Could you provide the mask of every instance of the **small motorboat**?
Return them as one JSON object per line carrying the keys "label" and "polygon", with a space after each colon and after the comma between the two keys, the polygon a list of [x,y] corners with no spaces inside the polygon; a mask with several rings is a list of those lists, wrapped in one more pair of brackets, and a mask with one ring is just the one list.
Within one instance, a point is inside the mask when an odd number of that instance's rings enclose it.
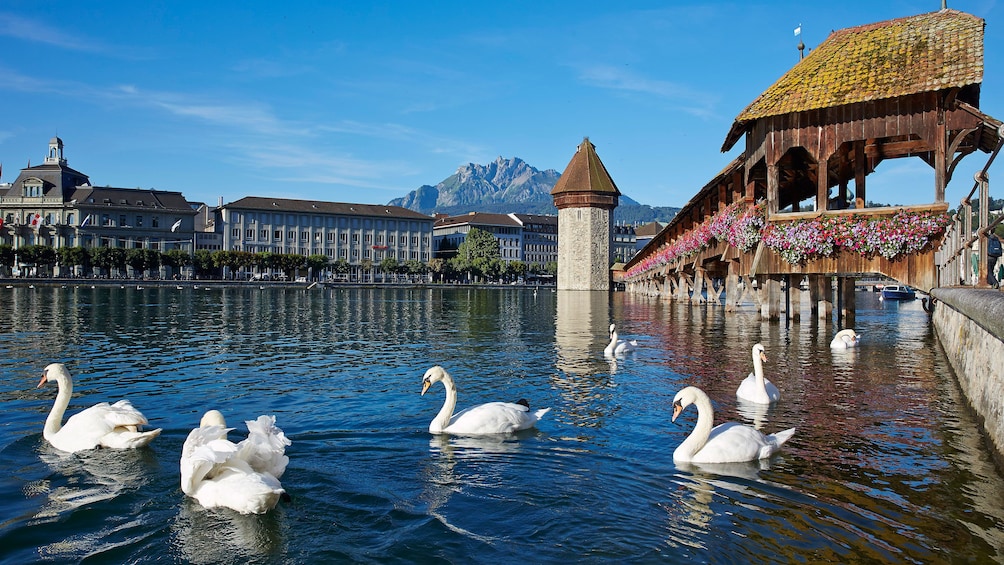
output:
{"label": "small motorboat", "polygon": [[882,298],[889,300],[912,300],[916,299],[915,291],[911,287],[904,285],[884,285],[881,291]]}

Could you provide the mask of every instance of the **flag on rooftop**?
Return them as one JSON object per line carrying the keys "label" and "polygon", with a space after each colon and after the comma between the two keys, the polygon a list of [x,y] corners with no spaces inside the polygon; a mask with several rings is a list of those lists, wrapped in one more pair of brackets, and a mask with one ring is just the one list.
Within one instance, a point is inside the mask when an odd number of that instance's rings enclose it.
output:
{"label": "flag on rooftop", "polygon": [[801,32],[801,24],[799,24],[794,30],[794,34],[795,36],[799,36]]}
{"label": "flag on rooftop", "polygon": [[173,224],[171,228],[171,232],[175,232],[181,227],[182,221],[183,220],[179,219]]}
{"label": "flag on rooftop", "polygon": [[31,227],[37,227],[41,222],[41,215],[40,213],[36,213],[32,216],[31,223]]}
{"label": "flag on rooftop", "polygon": [[88,225],[90,223],[91,217],[90,215],[86,215],[84,219],[79,225],[79,227],[84,227]]}

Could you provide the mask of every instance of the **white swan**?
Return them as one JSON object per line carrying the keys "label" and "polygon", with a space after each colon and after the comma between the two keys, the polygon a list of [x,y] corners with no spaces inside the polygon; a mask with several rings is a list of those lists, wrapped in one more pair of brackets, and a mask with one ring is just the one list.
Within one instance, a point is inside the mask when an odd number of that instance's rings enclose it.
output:
{"label": "white swan", "polygon": [[854,329],[845,329],[836,333],[830,344],[831,349],[846,349],[856,347],[860,338],[861,334],[857,334]]}
{"label": "white swan", "polygon": [[275,417],[262,415],[256,420],[245,422],[249,431],[248,438],[236,444],[227,439],[227,433],[234,428],[226,428],[225,420],[219,411],[211,410],[202,417],[199,427],[192,430],[184,444],[180,463],[182,492],[196,500],[205,508],[226,507],[243,514],[260,514],[272,509],[286,493],[278,480],[285,470],[289,460],[284,451],[291,442],[275,424]]}
{"label": "white swan", "polygon": [[754,372],[749,374],[741,383],[736,392],[738,398],[746,401],[761,404],[768,404],[778,401],[780,397],[780,392],[774,384],[764,377],[763,368],[763,362],[766,361],[765,349],[762,344],[758,343],[752,347],[752,357]]}
{"label": "white swan", "polygon": [[538,420],[544,416],[551,408],[545,408],[531,412],[528,403],[491,402],[466,409],[453,415],[457,400],[457,390],[451,376],[440,366],[433,366],[424,374],[423,381],[422,396],[436,382],[443,382],[447,395],[443,407],[430,424],[429,429],[430,433],[448,433],[473,435],[510,433],[534,427]]}
{"label": "white swan", "polygon": [[160,434],[161,430],[140,431],[141,426],[148,424],[147,418],[130,404],[129,400],[121,400],[113,404],[103,402],[81,411],[68,418],[65,424],[61,423],[73,391],[72,378],[63,363],[52,363],[45,367],[37,389],[49,382],[57,381],[58,392],[53,406],[45,422],[42,436],[56,449],[71,453],[101,447],[120,449],[138,448],[147,445]]}
{"label": "white swan", "polygon": [[638,346],[638,342],[635,340],[624,340],[619,338],[615,328],[615,324],[611,324],[609,328],[609,333],[610,341],[604,351],[604,355],[608,357],[612,356],[621,355],[633,350]]}
{"label": "white swan", "polygon": [[673,456],[674,461],[701,463],[732,463],[762,459],[771,456],[796,432],[794,428],[768,435],[765,435],[751,427],[733,422],[724,423],[712,428],[713,418],[713,408],[707,395],[697,387],[689,386],[680,391],[674,398],[673,422],[689,404],[697,404],[698,418],[694,431],[675,449]]}

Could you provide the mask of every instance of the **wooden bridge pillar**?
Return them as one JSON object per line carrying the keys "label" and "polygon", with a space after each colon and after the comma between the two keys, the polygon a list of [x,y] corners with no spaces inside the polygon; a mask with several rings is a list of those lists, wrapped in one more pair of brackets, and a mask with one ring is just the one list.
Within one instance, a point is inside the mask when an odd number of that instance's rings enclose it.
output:
{"label": "wooden bridge pillar", "polygon": [[801,306],[800,283],[803,275],[788,275],[787,278],[787,316],[789,320],[799,321],[801,316]]}
{"label": "wooden bridge pillar", "polygon": [[728,271],[725,283],[725,312],[731,312],[736,310],[739,302],[739,265],[738,261],[731,260],[728,264]]}
{"label": "wooden bridge pillar", "polygon": [[681,271],[678,275],[676,281],[677,281],[676,298],[681,301],[685,301],[689,300],[689,284],[685,273]]}
{"label": "wooden bridge pillar", "polygon": [[766,320],[779,320],[781,308],[781,275],[758,276],[756,277],[758,287],[760,318]]}
{"label": "wooden bridge pillar", "polygon": [[819,320],[829,319],[832,314],[833,307],[832,298],[832,282],[830,277],[825,275],[809,275],[810,288],[810,292],[814,292],[815,296],[809,295]]}
{"label": "wooden bridge pillar", "polygon": [[[694,277],[693,292],[691,298],[691,304],[697,304],[704,303],[704,298],[701,291],[705,288],[706,280],[706,270],[702,267],[696,267]],[[708,288],[709,293],[710,295],[710,288]]]}
{"label": "wooden bridge pillar", "polygon": [[856,306],[855,279],[852,277],[838,277],[838,289],[840,300],[840,316],[842,328],[850,328],[854,326],[856,317],[855,314]]}

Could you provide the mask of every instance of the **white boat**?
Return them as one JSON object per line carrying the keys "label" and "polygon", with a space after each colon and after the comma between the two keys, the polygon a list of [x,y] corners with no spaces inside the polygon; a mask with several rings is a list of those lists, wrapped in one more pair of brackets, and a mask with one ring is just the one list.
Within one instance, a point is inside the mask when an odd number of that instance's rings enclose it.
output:
{"label": "white boat", "polygon": [[883,299],[896,300],[914,300],[916,297],[915,291],[911,287],[904,285],[884,285],[881,292]]}

